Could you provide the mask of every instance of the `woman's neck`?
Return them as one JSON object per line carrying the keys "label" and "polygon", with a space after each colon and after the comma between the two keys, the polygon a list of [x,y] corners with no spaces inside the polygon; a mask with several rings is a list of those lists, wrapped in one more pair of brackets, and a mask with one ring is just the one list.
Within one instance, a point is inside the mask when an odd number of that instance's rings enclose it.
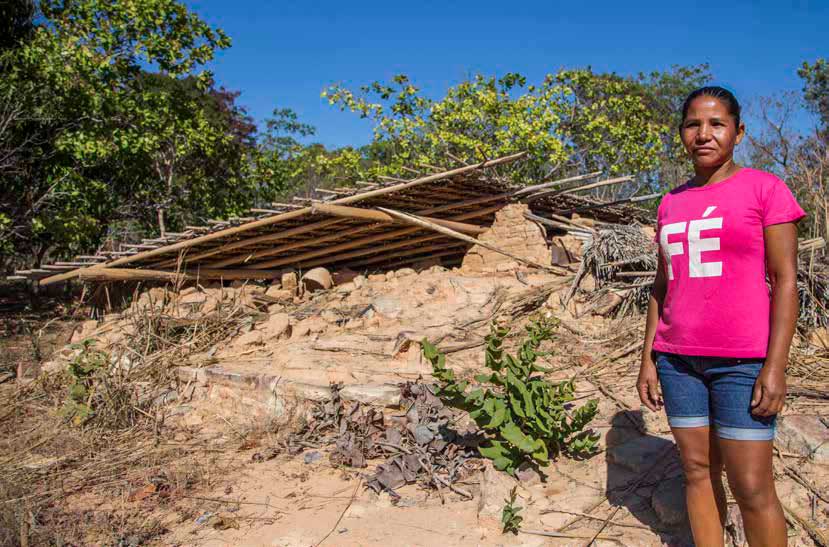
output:
{"label": "woman's neck", "polygon": [[693,186],[704,186],[718,183],[736,173],[741,168],[731,158],[719,166],[709,168],[695,167],[695,175],[692,180]]}

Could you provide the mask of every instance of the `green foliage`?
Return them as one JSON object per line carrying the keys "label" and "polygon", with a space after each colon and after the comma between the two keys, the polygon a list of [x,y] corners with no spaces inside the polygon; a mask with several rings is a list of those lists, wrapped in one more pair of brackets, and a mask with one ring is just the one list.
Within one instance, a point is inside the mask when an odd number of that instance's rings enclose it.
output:
{"label": "green foliage", "polygon": [[87,339],[78,344],[73,344],[71,348],[81,350],[71,362],[68,369],[72,382],[69,387],[68,396],[61,411],[62,415],[77,426],[81,426],[88,422],[95,414],[92,404],[96,380],[99,373],[106,371],[108,364],[108,355],[93,348],[94,340]]}
{"label": "green foliage", "polygon": [[446,367],[445,356],[426,340],[422,341],[423,355],[432,363],[434,377],[439,381],[438,394],[451,404],[465,410],[488,435],[487,442],[478,449],[481,455],[492,460],[496,468],[512,474],[523,461],[530,461],[539,464],[548,463],[549,457],[563,450],[574,454],[590,452],[595,448],[598,438],[594,433],[584,430],[597,412],[597,403],[594,399],[579,408],[571,409],[568,404],[573,399],[574,383],[570,381],[555,384],[543,379],[546,369],[537,364],[537,359],[545,355],[540,349],[542,343],[550,339],[557,325],[554,319],[538,318],[531,321],[526,329],[526,337],[515,356],[504,351],[503,344],[510,330],[493,324],[490,334],[486,337],[485,365],[491,372],[474,377],[481,386],[470,389],[469,382],[456,379],[454,372]]}
{"label": "green foliage", "polygon": [[819,57],[813,64],[804,61],[797,74],[804,80],[804,85],[803,92],[804,98],[811,109],[818,114],[824,129],[829,130],[829,61]]}
{"label": "green foliage", "polygon": [[521,182],[537,182],[551,171],[601,169],[608,173],[643,173],[653,171],[659,164],[667,146],[677,146],[675,114],[669,107],[684,99],[684,92],[707,77],[706,67],[676,67],[670,72],[627,78],[612,74],[598,74],[589,69],[563,70],[532,85],[521,74],[509,73],[500,78],[478,75],[449,89],[441,100],[427,99],[406,75],[398,75],[388,84],[375,82],[355,92],[336,84],[323,91],[323,96],[342,110],[348,110],[374,122],[374,140],[365,150],[371,175],[399,174],[405,165],[442,164],[447,154],[472,162],[525,150],[530,152],[530,157],[514,175]]}
{"label": "green foliage", "polygon": [[510,496],[504,500],[505,504],[502,510],[501,520],[503,533],[509,533],[518,534],[523,518],[519,513],[523,508],[517,505],[516,506],[517,492],[517,487],[513,487],[510,492]]}
{"label": "green foliage", "polygon": [[[235,136],[229,120],[240,117],[239,111],[221,108],[229,102],[213,89],[209,73],[197,69],[213,58],[214,50],[229,47],[229,39],[218,29],[213,29],[175,0],[79,0],[75,1],[47,0],[38,3],[39,12],[31,29],[26,29],[25,9],[21,11],[16,47],[0,50],[0,161],[0,209],[11,221],[2,234],[12,239],[16,252],[31,252],[36,263],[46,252],[70,253],[96,246],[112,221],[125,217],[142,219],[149,230],[150,213],[172,207],[188,200],[194,205],[225,207],[251,201],[245,190],[222,202],[229,192],[203,192],[205,176],[217,164],[232,164],[238,173],[244,163],[239,148],[231,146]],[[222,179],[224,187],[235,189],[234,180]],[[179,176],[182,167],[190,176]]]}
{"label": "green foliage", "polygon": [[261,191],[266,201],[276,199],[297,191],[309,191],[319,187],[333,186],[348,183],[360,178],[362,157],[360,152],[350,147],[346,147],[332,151],[319,144],[303,145],[298,139],[315,136],[316,130],[313,126],[301,122],[295,112],[286,108],[273,110],[273,117],[266,120],[266,129],[259,137],[257,152],[254,156],[254,177],[263,184]]}

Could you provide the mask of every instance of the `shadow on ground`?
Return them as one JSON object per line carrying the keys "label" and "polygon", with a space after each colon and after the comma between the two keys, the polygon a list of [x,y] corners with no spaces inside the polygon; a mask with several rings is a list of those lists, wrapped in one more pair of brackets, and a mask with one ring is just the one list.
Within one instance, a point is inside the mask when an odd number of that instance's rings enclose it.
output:
{"label": "shadow on ground", "polygon": [[607,435],[607,476],[606,495],[612,505],[624,507],[643,525],[647,526],[665,545],[675,547],[692,547],[693,543],[687,519],[684,479],[676,447],[672,439],[641,433],[645,428],[641,411],[620,411],[611,418],[611,428]]}

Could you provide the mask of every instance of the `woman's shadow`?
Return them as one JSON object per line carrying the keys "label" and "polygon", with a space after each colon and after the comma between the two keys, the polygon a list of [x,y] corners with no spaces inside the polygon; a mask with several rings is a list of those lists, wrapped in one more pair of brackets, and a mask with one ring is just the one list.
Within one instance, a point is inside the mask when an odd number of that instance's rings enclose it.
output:
{"label": "woman's shadow", "polygon": [[606,495],[611,505],[624,507],[643,525],[659,536],[664,545],[679,547],[693,546],[687,515],[684,480],[676,446],[669,438],[648,433],[648,429],[641,411],[620,411],[612,417],[606,439],[607,447],[607,476]]}

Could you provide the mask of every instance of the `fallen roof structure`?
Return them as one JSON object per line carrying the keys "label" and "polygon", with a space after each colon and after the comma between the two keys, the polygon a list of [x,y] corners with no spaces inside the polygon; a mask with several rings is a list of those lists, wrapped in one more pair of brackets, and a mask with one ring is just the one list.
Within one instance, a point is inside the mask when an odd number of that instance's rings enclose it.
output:
{"label": "fallen roof structure", "polygon": [[622,177],[562,188],[569,183],[578,183],[598,177],[599,172],[540,183],[529,187],[516,187],[492,170],[518,160],[526,154],[522,152],[410,180],[397,179],[384,183],[362,183],[358,188],[319,189],[322,199],[294,198],[307,205],[273,204],[273,209],[251,209],[253,217],[211,222],[211,227],[191,226],[184,232],[122,246],[123,251],[80,256],[71,262],[59,262],[32,270],[17,271],[15,277],[36,280],[43,285],[74,279],[108,281],[189,278],[214,279],[268,279],[277,277],[284,269],[307,269],[319,266],[360,270],[379,270],[408,265],[427,259],[441,258],[448,264],[459,261],[478,235],[492,223],[496,212],[509,203],[518,200],[527,201],[534,211],[543,216],[591,210],[591,217],[612,222],[650,222],[650,214],[629,204],[637,198],[608,203],[577,196],[573,192],[630,181],[632,177]]}

